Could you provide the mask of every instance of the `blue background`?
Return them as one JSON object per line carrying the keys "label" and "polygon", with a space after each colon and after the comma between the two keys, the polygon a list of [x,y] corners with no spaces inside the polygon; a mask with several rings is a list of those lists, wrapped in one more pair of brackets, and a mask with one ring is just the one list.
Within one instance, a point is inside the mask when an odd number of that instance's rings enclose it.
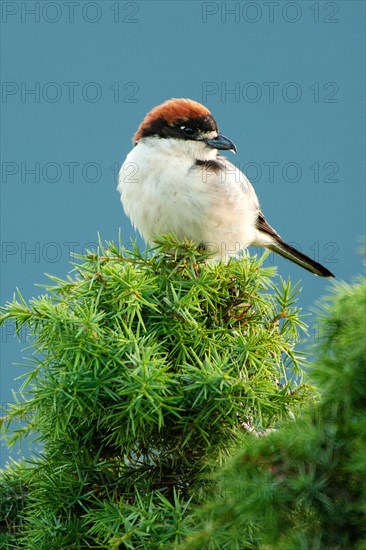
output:
{"label": "blue background", "polygon": [[[81,252],[97,239],[98,230],[104,240],[116,240],[120,226],[124,243],[135,234],[122,210],[116,190],[117,170],[131,146],[131,137],[146,112],[169,97],[189,97],[205,103],[211,109],[223,133],[237,143],[238,155],[232,158],[252,179],[267,219],[288,242],[297,243],[303,251],[325,264],[339,279],[348,281],[363,269],[358,249],[360,237],[365,234],[364,195],[364,38],[365,2],[205,2],[153,1],[121,2],[109,0],[96,2],[2,2],[2,137],[1,226],[2,256],[1,304],[11,299],[16,286],[27,299],[40,292],[33,284],[46,282],[45,272],[64,277],[69,271],[69,251]],[[2,333],[0,383],[2,404],[13,401],[11,389],[19,386],[14,380],[23,370],[11,363],[22,362],[26,334],[20,344],[13,337],[13,328],[7,324]],[[276,256],[272,260],[283,277],[301,281],[300,305],[306,311],[329,287],[329,283]],[[273,177],[269,177],[269,163],[275,163]],[[7,450],[2,449],[1,464],[6,460]],[[311,331],[311,338],[316,337],[315,325]],[[37,94],[25,93],[34,88]]]}

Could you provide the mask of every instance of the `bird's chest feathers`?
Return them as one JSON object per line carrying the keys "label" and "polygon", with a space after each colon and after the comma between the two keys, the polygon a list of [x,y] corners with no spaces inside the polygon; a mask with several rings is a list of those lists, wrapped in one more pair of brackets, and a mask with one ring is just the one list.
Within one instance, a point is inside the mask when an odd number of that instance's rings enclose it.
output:
{"label": "bird's chest feathers", "polygon": [[[241,225],[238,221],[247,218],[245,202],[240,195],[241,185],[232,174],[221,173],[214,170],[216,153],[199,144],[197,150],[197,144],[187,144],[187,150],[183,152],[179,149],[175,151],[163,149],[169,140],[161,140],[159,147],[152,150],[141,143],[131,151],[121,169],[119,184],[122,202],[126,213],[145,239],[149,239],[153,234],[173,233],[179,238],[186,237],[199,242],[218,240],[227,234],[231,237]],[[133,165],[135,172],[133,178],[126,177],[127,171]],[[200,162],[196,163],[197,158]]]}
{"label": "bird's chest feathers", "polygon": [[[179,215],[184,211],[188,216],[195,216],[209,199],[213,191],[209,178],[204,177],[204,173],[201,167],[195,165],[195,159],[194,150],[190,156],[186,151],[173,151],[155,148],[155,150],[140,144],[129,153],[120,173],[119,187],[123,204],[127,213],[134,219],[142,214],[158,224],[160,218],[175,217]],[[209,151],[211,157],[213,152]]]}

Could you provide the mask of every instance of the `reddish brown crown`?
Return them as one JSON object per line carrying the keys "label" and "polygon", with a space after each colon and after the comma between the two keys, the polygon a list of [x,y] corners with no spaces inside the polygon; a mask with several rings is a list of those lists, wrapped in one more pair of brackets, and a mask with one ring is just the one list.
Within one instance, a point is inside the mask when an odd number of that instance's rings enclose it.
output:
{"label": "reddish brown crown", "polygon": [[153,108],[145,117],[134,136],[132,141],[136,142],[145,134],[145,130],[153,126],[157,120],[164,119],[170,126],[177,120],[188,120],[211,115],[210,111],[203,105],[193,100],[180,98],[173,98],[166,101],[160,105]]}

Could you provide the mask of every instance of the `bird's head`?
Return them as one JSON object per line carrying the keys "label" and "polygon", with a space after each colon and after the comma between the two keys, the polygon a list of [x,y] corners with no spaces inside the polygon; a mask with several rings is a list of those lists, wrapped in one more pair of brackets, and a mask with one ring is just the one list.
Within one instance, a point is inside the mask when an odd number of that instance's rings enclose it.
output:
{"label": "bird's head", "polygon": [[196,143],[200,148],[204,147],[208,150],[216,149],[221,150],[231,150],[236,153],[236,146],[231,140],[220,134],[217,124],[210,111],[203,105],[190,99],[183,99],[173,98],[154,108],[147,114],[133,137],[133,141],[135,145],[141,140],[152,137],[167,140],[175,140],[175,143],[184,144],[192,144]]}

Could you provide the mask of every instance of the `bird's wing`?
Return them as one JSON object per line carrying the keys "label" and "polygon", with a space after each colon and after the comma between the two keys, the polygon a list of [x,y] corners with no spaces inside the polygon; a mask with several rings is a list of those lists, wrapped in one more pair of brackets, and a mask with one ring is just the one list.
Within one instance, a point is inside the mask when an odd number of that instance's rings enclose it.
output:
{"label": "bird's wing", "polygon": [[257,215],[256,226],[256,227],[263,237],[263,238],[267,238],[268,243],[272,243],[274,239],[274,241],[281,240],[282,242],[282,239],[278,233],[269,225],[260,209]]}
{"label": "bird's wing", "polygon": [[260,208],[258,199],[254,189],[251,183],[244,173],[236,166],[230,162],[227,158],[219,154],[218,153],[216,162],[218,163],[218,170],[224,170],[228,182],[231,182],[232,184],[236,184],[240,193],[245,195],[245,199],[256,212],[260,213]]}

